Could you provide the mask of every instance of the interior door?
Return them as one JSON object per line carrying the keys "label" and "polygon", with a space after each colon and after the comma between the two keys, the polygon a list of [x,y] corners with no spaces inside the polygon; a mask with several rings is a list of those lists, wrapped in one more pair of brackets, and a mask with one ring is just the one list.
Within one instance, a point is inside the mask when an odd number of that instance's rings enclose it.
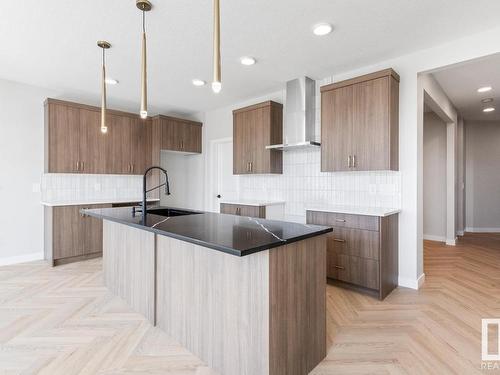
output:
{"label": "interior door", "polygon": [[219,212],[221,201],[235,199],[238,195],[238,176],[233,174],[233,158],[231,157],[233,149],[233,141],[230,140],[215,142],[215,159],[214,172],[215,181],[213,202],[212,206],[214,212]]}
{"label": "interior door", "polygon": [[384,170],[390,168],[389,151],[390,143],[389,130],[389,87],[390,77],[384,77],[377,79],[361,83],[353,86],[353,99],[354,103],[353,120],[353,140],[354,170],[368,171],[373,170]]}
{"label": "interior door", "polygon": [[[353,86],[347,86],[322,93],[321,146],[321,172],[346,171],[351,170],[349,163],[349,157],[352,153],[352,145],[353,139],[352,130]],[[353,140],[357,143],[357,138]]]}

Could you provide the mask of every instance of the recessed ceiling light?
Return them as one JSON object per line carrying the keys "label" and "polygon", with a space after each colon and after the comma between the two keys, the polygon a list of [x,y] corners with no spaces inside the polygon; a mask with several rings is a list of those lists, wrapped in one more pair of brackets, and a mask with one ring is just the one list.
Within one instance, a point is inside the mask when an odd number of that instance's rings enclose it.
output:
{"label": "recessed ceiling light", "polygon": [[205,81],[198,79],[193,79],[192,82],[193,85],[199,87],[203,86],[207,83]]}
{"label": "recessed ceiling light", "polygon": [[490,86],[486,86],[482,87],[481,86],[478,90],[477,88],[477,92],[481,93],[488,92],[492,90],[492,87]]}
{"label": "recessed ceiling light", "polygon": [[105,79],[106,84],[115,85],[119,83],[119,81],[115,79],[109,77]]}
{"label": "recessed ceiling light", "polygon": [[316,24],[313,28],[313,33],[318,36],[323,36],[328,34],[332,32],[333,28],[330,24],[326,23],[318,23],[320,24]]}
{"label": "recessed ceiling light", "polygon": [[488,103],[493,102],[493,98],[486,98],[480,101],[485,104],[486,103]]}
{"label": "recessed ceiling light", "polygon": [[495,111],[495,108],[493,107],[486,107],[488,108],[484,108],[483,111],[483,112],[487,113]]}
{"label": "recessed ceiling light", "polygon": [[240,61],[242,65],[250,66],[255,64],[256,62],[255,58],[248,56],[244,56],[240,58]]}

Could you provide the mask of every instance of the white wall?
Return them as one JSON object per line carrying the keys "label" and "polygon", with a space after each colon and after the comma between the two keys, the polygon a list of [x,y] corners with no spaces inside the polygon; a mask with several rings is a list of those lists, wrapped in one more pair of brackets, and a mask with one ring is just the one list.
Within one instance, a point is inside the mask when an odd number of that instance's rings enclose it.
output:
{"label": "white wall", "polygon": [[447,144],[446,123],[441,120],[434,112],[429,112],[424,114],[424,139],[423,144],[424,164],[423,173],[424,191],[423,193],[424,205],[423,211],[424,215],[424,238],[429,240],[446,241],[446,182],[446,150]]}
{"label": "white wall", "polygon": [[500,232],[500,127],[500,122],[476,121],[466,121],[465,125],[466,153],[466,231],[487,232]]}
{"label": "white wall", "polygon": [[40,179],[43,172],[44,160],[44,111],[43,102],[49,96],[54,96],[56,92],[21,84],[0,80],[0,191],[2,215],[0,215],[0,265],[19,261],[43,258],[43,211],[40,201],[40,193],[32,191],[39,189]]}

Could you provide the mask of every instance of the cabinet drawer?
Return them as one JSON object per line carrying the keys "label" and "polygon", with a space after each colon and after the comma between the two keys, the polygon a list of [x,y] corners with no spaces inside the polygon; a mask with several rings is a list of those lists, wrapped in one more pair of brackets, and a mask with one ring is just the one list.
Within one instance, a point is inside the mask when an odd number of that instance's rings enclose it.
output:
{"label": "cabinet drawer", "polygon": [[374,231],[379,231],[379,218],[374,216],[367,216],[338,213],[315,211],[307,211],[307,222],[313,224],[330,226],[334,227],[338,227],[360,229]]}
{"label": "cabinet drawer", "polygon": [[250,217],[261,218],[265,218],[265,207],[258,206],[238,205],[234,204],[220,203],[220,213],[227,214]]}
{"label": "cabinet drawer", "polygon": [[379,262],[380,261],[342,254],[330,248],[327,251],[327,276],[330,278],[335,279],[371,289],[378,290],[379,288]]}
{"label": "cabinet drawer", "polygon": [[327,246],[342,254],[350,255],[377,260],[379,259],[379,232],[358,229],[333,227],[333,233],[328,237]]}

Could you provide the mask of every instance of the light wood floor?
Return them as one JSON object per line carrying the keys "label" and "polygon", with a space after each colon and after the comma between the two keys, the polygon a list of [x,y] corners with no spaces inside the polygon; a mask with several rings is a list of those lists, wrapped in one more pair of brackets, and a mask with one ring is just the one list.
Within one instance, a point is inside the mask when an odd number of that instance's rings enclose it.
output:
{"label": "light wood floor", "polygon": [[[455,247],[447,247],[439,243],[425,242],[425,263],[426,283],[420,291],[398,288],[384,302],[333,286],[328,286],[328,356],[311,374],[481,374],[480,338],[481,334],[481,318],[500,318],[500,235],[468,235]],[[180,374],[215,375],[194,356],[160,331],[150,326],[143,317],[133,312],[119,299],[111,295],[102,285],[101,259],[51,268],[42,261],[0,268],[0,374],[48,374],[52,375],[93,374]],[[500,371],[485,370],[481,373],[496,374]]]}

